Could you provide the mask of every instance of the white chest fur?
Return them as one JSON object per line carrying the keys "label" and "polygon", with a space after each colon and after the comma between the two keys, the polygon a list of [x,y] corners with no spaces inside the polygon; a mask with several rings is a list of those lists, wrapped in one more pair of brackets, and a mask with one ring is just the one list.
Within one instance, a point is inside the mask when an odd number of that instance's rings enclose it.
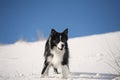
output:
{"label": "white chest fur", "polygon": [[62,59],[63,61],[64,49],[63,51],[55,49],[53,49],[52,51],[51,49],[51,54],[53,54],[53,56],[50,62],[52,62],[50,63],[54,65],[53,66],[57,68],[57,67],[61,65]]}

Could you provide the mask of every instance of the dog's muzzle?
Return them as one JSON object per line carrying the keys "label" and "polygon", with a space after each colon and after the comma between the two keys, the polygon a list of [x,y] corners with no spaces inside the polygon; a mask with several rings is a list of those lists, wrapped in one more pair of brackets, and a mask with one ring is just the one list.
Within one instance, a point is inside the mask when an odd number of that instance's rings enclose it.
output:
{"label": "dog's muzzle", "polygon": [[57,46],[59,50],[63,50],[65,45],[64,44],[63,42],[59,42]]}

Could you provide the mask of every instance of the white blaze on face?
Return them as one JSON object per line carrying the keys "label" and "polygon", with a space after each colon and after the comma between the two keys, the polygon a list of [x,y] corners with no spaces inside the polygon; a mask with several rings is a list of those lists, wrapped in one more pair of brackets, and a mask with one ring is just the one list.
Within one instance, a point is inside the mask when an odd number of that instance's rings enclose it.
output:
{"label": "white blaze on face", "polygon": [[64,44],[61,40],[61,35],[60,37],[60,41],[57,46],[58,49],[62,50],[64,46]]}
{"label": "white blaze on face", "polygon": [[57,46],[61,51],[63,48],[64,43],[60,41]]}

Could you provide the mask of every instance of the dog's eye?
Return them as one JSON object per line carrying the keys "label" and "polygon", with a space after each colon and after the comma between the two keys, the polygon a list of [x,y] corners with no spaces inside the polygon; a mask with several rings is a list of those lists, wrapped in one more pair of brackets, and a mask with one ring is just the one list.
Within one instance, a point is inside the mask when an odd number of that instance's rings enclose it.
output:
{"label": "dog's eye", "polygon": [[61,40],[64,42],[68,41],[67,40],[67,38],[63,37]]}
{"label": "dog's eye", "polygon": [[53,43],[56,43],[55,39],[54,41],[53,39]]}
{"label": "dog's eye", "polygon": [[56,37],[54,37],[53,40],[54,43],[58,43],[60,40]]}
{"label": "dog's eye", "polygon": [[64,39],[63,38],[63,42],[66,42],[68,40]]}
{"label": "dog's eye", "polygon": [[57,38],[54,40],[58,43],[60,41],[59,38]]}

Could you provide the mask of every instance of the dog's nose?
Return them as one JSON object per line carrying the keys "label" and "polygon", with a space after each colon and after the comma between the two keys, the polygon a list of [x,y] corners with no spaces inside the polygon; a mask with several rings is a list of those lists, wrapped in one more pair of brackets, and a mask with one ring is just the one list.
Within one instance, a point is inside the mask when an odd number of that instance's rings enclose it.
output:
{"label": "dog's nose", "polygon": [[63,49],[65,45],[63,42],[59,42],[57,46],[59,48],[57,49],[63,50]]}

